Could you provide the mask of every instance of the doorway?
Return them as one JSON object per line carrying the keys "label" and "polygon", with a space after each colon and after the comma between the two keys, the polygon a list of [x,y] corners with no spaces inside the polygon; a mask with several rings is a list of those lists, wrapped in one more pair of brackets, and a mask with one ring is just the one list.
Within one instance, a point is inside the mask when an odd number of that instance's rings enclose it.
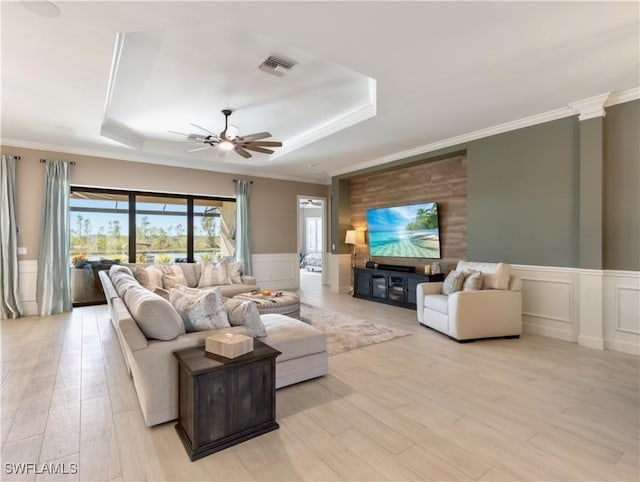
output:
{"label": "doorway", "polygon": [[326,273],[325,265],[326,259],[325,253],[326,199],[314,196],[298,196],[297,204],[298,218],[298,251],[300,266],[300,287],[305,291],[321,289]]}

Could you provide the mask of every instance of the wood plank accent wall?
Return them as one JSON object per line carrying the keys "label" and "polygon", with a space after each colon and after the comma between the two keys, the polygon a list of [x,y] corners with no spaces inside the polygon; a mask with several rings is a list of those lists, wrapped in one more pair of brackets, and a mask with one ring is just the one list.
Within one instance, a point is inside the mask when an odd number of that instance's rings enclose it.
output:
{"label": "wood plank accent wall", "polygon": [[[442,263],[453,269],[458,260],[467,258],[467,177],[466,156],[457,156],[452,158],[424,163],[385,172],[368,174],[351,179],[350,201],[351,205],[351,222],[355,229],[366,228],[366,213],[367,209],[434,201],[438,204]],[[420,273],[425,265],[437,260],[429,259],[373,257],[372,260],[378,263],[415,266]],[[357,256],[358,266],[363,266],[365,258],[369,258],[368,246],[358,247]]]}

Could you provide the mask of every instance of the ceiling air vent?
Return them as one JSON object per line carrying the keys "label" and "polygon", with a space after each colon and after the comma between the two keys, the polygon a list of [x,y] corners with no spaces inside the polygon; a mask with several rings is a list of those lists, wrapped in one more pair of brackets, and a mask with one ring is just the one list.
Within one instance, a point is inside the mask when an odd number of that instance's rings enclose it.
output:
{"label": "ceiling air vent", "polygon": [[263,71],[276,76],[281,77],[294,66],[297,62],[279,57],[274,56],[270,56],[259,66],[259,70]]}

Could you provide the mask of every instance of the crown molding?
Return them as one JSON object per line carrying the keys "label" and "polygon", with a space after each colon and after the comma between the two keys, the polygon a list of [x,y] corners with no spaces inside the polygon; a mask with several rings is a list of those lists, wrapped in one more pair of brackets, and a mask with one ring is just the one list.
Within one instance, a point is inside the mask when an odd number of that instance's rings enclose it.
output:
{"label": "crown molding", "polygon": [[611,93],[605,103],[605,107],[607,107],[623,103],[634,101],[640,99],[640,87],[634,88],[619,92]]}
{"label": "crown molding", "polygon": [[63,146],[52,144],[37,143],[7,138],[0,138],[0,147],[5,148],[18,148],[55,152],[66,154],[95,157],[158,165],[232,174],[305,183],[330,185],[330,178],[326,178],[323,182],[313,179],[260,171],[252,169],[242,170],[234,169],[218,163],[209,165],[196,161],[152,153],[149,154],[149,158],[145,156],[121,151],[113,151],[90,148]]}
{"label": "crown molding", "polygon": [[274,160],[302,147],[363,121],[376,115],[377,111],[376,92],[376,80],[368,78],[368,95],[366,100],[342,112],[333,118],[312,128],[305,132],[283,142],[283,147],[269,157],[269,161]]}
{"label": "crown molding", "polygon": [[576,110],[577,105],[586,102],[583,106],[594,104],[602,98],[601,108],[640,99],[640,86],[628,90],[612,93],[603,94],[579,101],[574,102],[564,107],[486,128],[403,151],[398,152],[353,165],[346,168],[329,172],[329,176],[333,177],[351,173],[403,159],[436,151],[445,148],[454,146],[475,140],[539,124],[577,115],[580,112]]}
{"label": "crown molding", "polygon": [[599,117],[606,117],[605,104],[610,95],[610,91],[606,93],[573,102],[569,104],[579,115],[579,120],[582,121]]}
{"label": "crown molding", "polygon": [[510,131],[575,115],[575,111],[568,107],[558,109],[501,124],[439,141],[403,151],[384,156],[360,163],[341,170],[333,171],[328,174],[332,177],[349,173],[383,164],[397,160],[428,153],[445,148]]}

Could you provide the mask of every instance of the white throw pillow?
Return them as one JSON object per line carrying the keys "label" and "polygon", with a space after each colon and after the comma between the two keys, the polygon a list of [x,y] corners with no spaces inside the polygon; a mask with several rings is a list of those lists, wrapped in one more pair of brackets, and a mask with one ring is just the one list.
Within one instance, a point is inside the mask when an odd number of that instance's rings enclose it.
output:
{"label": "white throw pillow", "polygon": [[132,271],[127,266],[123,266],[118,264],[115,264],[110,267],[109,272],[109,276],[112,276],[114,273],[119,271],[124,272],[131,276],[134,276]]}
{"label": "white throw pillow", "polygon": [[111,280],[119,296],[123,298],[125,293],[130,287],[135,286],[140,287],[140,285],[136,279],[132,276],[123,271],[115,271],[111,276]]}
{"label": "white throw pillow", "polygon": [[231,326],[245,326],[249,329],[249,334],[254,337],[263,337],[267,335],[265,326],[261,319],[257,306],[252,300],[244,300],[237,298],[229,298],[224,300],[224,307],[227,313]]}
{"label": "white throw pillow", "polygon": [[208,290],[198,290],[179,285],[169,291],[170,301],[181,316],[186,330],[188,332],[204,331],[214,329],[230,327],[228,317],[223,305],[219,288]]}
{"label": "white throw pillow", "polygon": [[215,265],[209,262],[203,263],[200,279],[198,285],[199,288],[213,286],[224,285],[231,284],[228,275],[228,266],[227,261],[223,260]]}

